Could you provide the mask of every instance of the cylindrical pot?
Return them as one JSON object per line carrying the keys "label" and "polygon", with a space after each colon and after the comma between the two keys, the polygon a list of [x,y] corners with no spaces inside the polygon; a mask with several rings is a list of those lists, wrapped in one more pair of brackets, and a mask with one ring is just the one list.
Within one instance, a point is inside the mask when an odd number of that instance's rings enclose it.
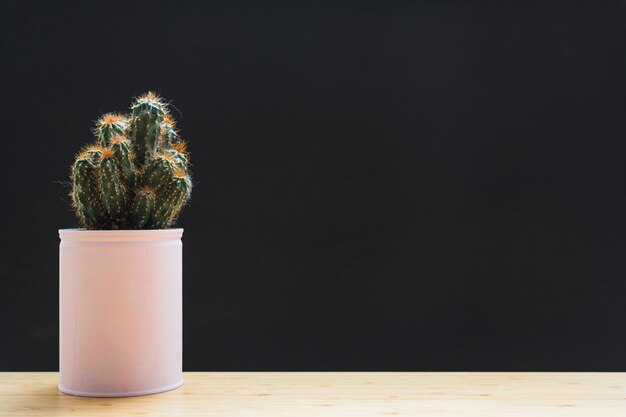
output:
{"label": "cylindrical pot", "polygon": [[145,395],[174,389],[182,385],[182,229],[146,230],[96,230],[60,229],[60,375],[59,390],[68,394],[83,396],[106,397]]}

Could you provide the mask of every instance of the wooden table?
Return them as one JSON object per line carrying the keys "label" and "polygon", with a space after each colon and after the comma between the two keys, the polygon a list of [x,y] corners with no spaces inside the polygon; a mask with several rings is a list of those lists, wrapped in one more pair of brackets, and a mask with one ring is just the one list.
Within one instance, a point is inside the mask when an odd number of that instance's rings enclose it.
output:
{"label": "wooden table", "polygon": [[347,373],[207,372],[189,372],[185,374],[185,386],[174,391],[141,397],[108,399],[74,397],[57,392],[57,373],[16,372],[12,373],[0,373],[0,416],[21,417],[52,416],[165,416],[169,417],[184,416],[273,416],[358,416],[453,416],[457,417],[474,416],[486,417],[493,416],[591,416],[595,417],[626,416],[626,373],[412,373],[384,372]]}

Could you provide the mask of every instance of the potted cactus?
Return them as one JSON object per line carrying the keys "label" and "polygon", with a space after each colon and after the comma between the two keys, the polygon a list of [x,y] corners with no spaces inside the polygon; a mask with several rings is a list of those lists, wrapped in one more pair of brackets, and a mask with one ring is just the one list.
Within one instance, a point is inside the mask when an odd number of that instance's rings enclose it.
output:
{"label": "potted cactus", "polygon": [[180,139],[166,101],[150,91],[134,101],[128,114],[108,113],[99,119],[95,128],[96,142],[84,148],[77,156],[71,170],[72,189],[70,194],[81,228],[60,230],[60,391],[74,395],[107,397],[150,394],[173,389],[182,385],[182,229],[172,228],[181,210],[189,199],[192,185],[188,168],[189,160],[185,142]]}

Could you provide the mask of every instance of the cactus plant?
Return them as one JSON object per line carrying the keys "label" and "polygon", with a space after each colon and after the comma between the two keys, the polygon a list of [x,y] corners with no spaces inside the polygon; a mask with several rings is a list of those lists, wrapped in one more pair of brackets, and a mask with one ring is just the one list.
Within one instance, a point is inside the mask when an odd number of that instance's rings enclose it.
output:
{"label": "cactus plant", "polygon": [[84,148],[77,156],[71,170],[72,188],[71,195],[73,206],[82,226],[87,229],[157,229],[171,227],[190,197],[192,184],[188,167],[189,159],[185,142],[181,140],[167,103],[155,93],[149,92],[135,99],[130,109],[130,114],[109,113],[104,115],[97,121],[95,130],[96,142]]}

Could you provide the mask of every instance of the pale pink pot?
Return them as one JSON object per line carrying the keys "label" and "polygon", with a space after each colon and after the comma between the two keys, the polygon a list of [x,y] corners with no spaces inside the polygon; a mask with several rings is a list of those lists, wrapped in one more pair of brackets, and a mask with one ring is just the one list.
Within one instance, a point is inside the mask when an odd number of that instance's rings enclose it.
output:
{"label": "pale pink pot", "polygon": [[182,229],[146,230],[116,230],[94,231],[68,229],[60,231],[60,375],[59,390],[72,395],[106,397],[145,395],[174,389],[182,385]]}

